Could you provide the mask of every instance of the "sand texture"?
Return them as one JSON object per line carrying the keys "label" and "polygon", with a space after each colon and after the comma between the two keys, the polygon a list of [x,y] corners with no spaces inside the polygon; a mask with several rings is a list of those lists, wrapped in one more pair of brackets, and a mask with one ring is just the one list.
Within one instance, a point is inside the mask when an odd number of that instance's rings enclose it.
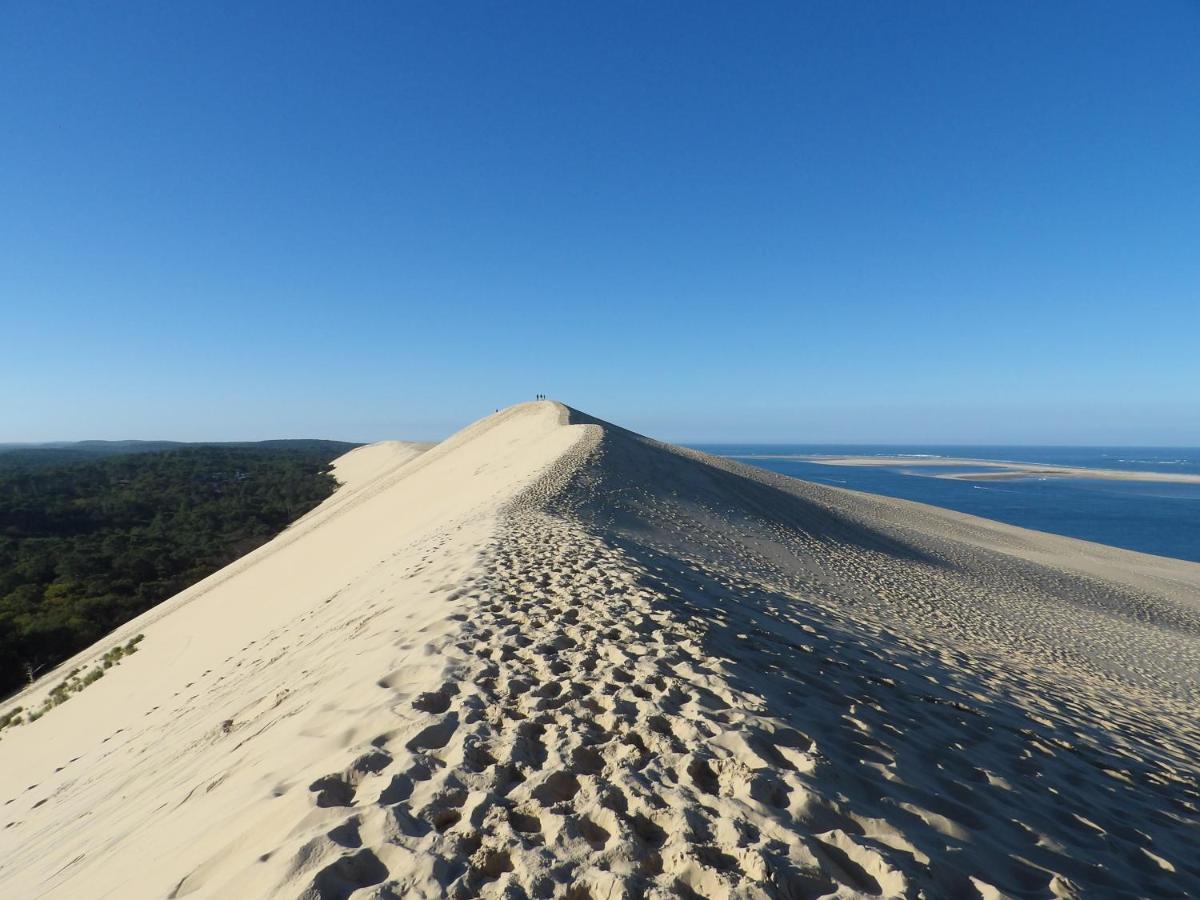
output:
{"label": "sand texture", "polygon": [[[392,443],[359,448],[337,463],[344,487],[273,542],[132,623],[67,665],[87,665],[120,640],[143,633],[138,652],[42,719],[0,732],[0,898],[504,898],[1169,897],[1200,893],[1200,566],[1037,533],[930,507],[815,485],[642,438],[549,401],[504,409],[431,449]],[[63,666],[14,702],[33,705],[62,677]]]}

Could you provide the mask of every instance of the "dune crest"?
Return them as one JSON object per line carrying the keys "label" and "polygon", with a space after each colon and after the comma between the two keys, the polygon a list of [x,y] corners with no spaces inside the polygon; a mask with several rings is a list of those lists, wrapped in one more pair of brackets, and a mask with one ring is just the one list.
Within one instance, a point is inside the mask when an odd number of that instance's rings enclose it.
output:
{"label": "dune crest", "polygon": [[[133,622],[68,665],[91,661],[124,636],[145,634],[138,652],[63,706],[0,737],[0,895],[60,897],[570,897],[1177,896],[1200,890],[1200,726],[1200,566],[1044,535],[925,506],[810,484],[644,438],[550,401],[518,405],[482,420],[433,448],[387,443],[354,450],[337,464],[344,488],[273,542]],[[30,706],[58,680],[52,674],[16,701]]]}

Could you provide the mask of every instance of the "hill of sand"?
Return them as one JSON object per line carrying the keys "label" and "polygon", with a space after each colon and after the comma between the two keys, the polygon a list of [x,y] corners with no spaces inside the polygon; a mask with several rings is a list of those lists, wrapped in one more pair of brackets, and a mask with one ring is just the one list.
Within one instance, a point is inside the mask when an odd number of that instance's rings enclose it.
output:
{"label": "hill of sand", "polygon": [[[924,897],[1177,896],[1200,892],[1200,726],[1200,566],[1035,533],[925,506],[813,485],[646,439],[547,401],[503,410],[430,449],[390,443],[357,449],[337,463],[342,489],[273,542],[137,620],[67,665],[87,666],[116,643],[143,633],[137,652],[41,719],[0,732],[0,897],[155,898],[666,897]],[[65,666],[14,701],[32,708],[61,677]]]}

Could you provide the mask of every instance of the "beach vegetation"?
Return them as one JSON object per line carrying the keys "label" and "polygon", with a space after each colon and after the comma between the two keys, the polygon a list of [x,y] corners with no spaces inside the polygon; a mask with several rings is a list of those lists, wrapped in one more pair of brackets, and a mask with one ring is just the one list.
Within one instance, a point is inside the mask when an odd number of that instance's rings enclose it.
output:
{"label": "beach vegetation", "polygon": [[[39,707],[29,711],[28,721],[33,722],[40,718],[52,709],[64,703],[77,693],[102,678],[107,670],[118,664],[125,657],[136,651],[138,644],[144,639],[144,635],[138,634],[123,645],[117,645],[107,651],[98,663],[85,671],[83,667],[76,667],[70,670],[62,680],[52,688]],[[22,725],[22,707],[17,706],[0,716],[0,731],[10,725]]]}

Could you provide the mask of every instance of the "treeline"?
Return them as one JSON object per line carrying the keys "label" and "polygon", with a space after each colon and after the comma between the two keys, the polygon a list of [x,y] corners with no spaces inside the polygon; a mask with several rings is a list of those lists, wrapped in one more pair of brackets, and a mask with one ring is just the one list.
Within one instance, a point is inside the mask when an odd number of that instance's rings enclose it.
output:
{"label": "treeline", "polygon": [[137,440],[109,441],[98,440],[44,444],[0,444],[0,471],[54,467],[100,459],[116,455],[126,455],[205,447],[232,449],[306,451],[327,455],[332,459],[359,445],[344,442],[312,439],[285,439],[253,442],[212,442],[194,443],[167,441],[141,441]]}
{"label": "treeline", "polygon": [[352,446],[333,442],[274,443],[264,446],[206,446],[114,456],[66,465],[29,465],[28,454],[0,454],[0,697],[25,684],[29,672],[44,671],[92,643],[125,622],[266,542],[330,495],[336,485],[328,463]]}

